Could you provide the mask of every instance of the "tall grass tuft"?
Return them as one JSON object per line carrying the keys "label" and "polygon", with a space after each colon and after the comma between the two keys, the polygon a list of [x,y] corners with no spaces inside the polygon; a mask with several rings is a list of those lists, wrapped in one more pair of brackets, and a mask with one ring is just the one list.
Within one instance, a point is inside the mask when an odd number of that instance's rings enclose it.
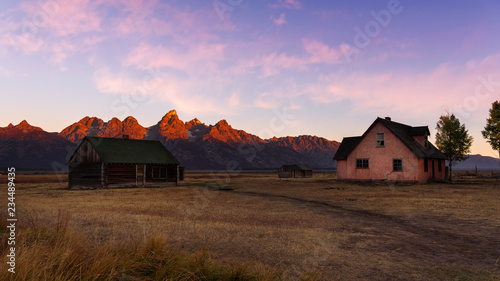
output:
{"label": "tall grass tuft", "polygon": [[[8,267],[5,262],[0,263],[0,280],[184,280],[274,280],[279,279],[276,274],[254,269],[247,265],[233,267],[215,263],[204,249],[193,254],[187,254],[171,247],[164,236],[155,235],[130,241],[114,242],[93,243],[91,239],[73,231],[68,227],[70,216],[60,211],[55,225],[50,227],[35,225],[17,231],[16,244],[16,270],[15,275],[7,271]],[[5,238],[0,245],[1,256],[5,257],[9,248]],[[0,230],[5,234],[4,219]]]}

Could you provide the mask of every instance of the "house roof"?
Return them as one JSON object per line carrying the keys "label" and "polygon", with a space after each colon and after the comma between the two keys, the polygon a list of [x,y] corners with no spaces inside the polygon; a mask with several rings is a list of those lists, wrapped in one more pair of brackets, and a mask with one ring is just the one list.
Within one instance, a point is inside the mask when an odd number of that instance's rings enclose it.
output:
{"label": "house roof", "polygon": [[[344,138],[337,152],[334,157],[334,160],[346,160],[348,155],[354,150],[357,145],[368,133],[376,124],[381,123],[388,129],[419,158],[446,159],[446,157],[433,145],[429,142],[427,148],[420,145],[413,137],[416,136],[420,136],[431,135],[428,126],[422,126],[414,127],[380,118],[377,118],[361,137]],[[346,141],[345,146],[344,141]]]}
{"label": "house roof", "polygon": [[338,148],[336,154],[335,154],[333,159],[336,160],[347,160],[347,157],[350,153],[357,145],[360,141],[361,141],[362,137],[345,137]]}
{"label": "house roof", "polygon": [[86,137],[83,139],[88,141],[96,151],[104,163],[115,163],[138,164],[179,164],[179,162],[167,149],[160,141],[126,139],[110,138],[90,137]]}

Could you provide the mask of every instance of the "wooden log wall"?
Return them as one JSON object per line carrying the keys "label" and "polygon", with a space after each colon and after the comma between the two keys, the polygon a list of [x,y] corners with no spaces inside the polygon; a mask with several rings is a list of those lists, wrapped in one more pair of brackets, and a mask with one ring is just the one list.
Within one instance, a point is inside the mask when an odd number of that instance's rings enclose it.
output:
{"label": "wooden log wall", "polygon": [[[105,185],[113,185],[123,183],[131,183],[136,184],[136,164],[105,164]],[[142,186],[142,177],[138,184]]]}
{"label": "wooden log wall", "polygon": [[285,171],[281,169],[278,172],[279,177],[282,178],[291,178],[292,176],[292,172],[290,171]]}
{"label": "wooden log wall", "polygon": [[[177,182],[177,165],[147,165],[146,168],[146,182]],[[154,167],[165,168],[167,169],[167,173],[166,178],[159,179],[157,178],[153,178],[153,169]]]}
{"label": "wooden log wall", "polygon": [[101,163],[71,163],[68,168],[69,168],[68,179],[68,186],[71,188],[86,187],[90,187],[94,188],[101,187]]}

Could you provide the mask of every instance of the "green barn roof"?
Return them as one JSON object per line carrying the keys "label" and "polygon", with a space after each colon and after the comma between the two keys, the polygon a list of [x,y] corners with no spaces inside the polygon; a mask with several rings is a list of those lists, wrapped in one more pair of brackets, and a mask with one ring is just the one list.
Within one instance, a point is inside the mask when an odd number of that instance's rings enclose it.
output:
{"label": "green barn roof", "polygon": [[84,140],[88,141],[96,151],[104,163],[115,163],[138,164],[174,164],[178,165],[179,161],[173,156],[161,142],[148,140],[123,139],[113,138],[89,137],[85,137]]}

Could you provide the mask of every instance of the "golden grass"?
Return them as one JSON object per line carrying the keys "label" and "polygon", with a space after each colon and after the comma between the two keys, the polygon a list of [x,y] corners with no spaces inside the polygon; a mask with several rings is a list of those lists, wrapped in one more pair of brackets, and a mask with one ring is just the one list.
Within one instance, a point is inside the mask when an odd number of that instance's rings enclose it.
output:
{"label": "golden grass", "polygon": [[[214,271],[223,271],[228,279],[216,278],[211,280],[296,280],[300,279],[337,280],[369,279],[374,280],[399,279],[428,280],[498,280],[498,271],[494,264],[499,257],[500,203],[500,189],[494,181],[460,182],[456,184],[397,185],[389,186],[338,182],[328,174],[310,179],[294,179],[280,180],[273,174],[241,174],[234,176],[206,174],[188,174],[182,186],[162,188],[95,190],[65,190],[66,183],[23,183],[18,186],[16,200],[19,218],[19,239],[23,244],[19,245],[19,272],[27,275],[19,275],[18,280],[44,279],[44,275],[23,269],[23,262],[30,268],[50,268],[47,272],[60,274],[70,271],[59,280],[70,278],[88,280],[134,280],[143,268],[149,269],[140,276],[154,280],[164,280],[169,273],[165,273],[168,255],[192,261],[203,257]],[[154,263],[143,254],[152,242],[155,246]],[[185,276],[168,280],[210,280],[206,275],[197,275],[191,279]],[[0,279],[6,276],[6,264],[0,264]],[[32,239],[44,233],[53,233],[46,239]],[[244,271],[245,277],[234,277],[233,272]],[[83,274],[74,264],[85,264]],[[57,236],[59,229],[64,229],[64,235]],[[99,256],[94,267],[91,260]],[[190,267],[189,272],[197,271]]]}
{"label": "golden grass", "polygon": [[[15,275],[4,270],[0,273],[0,280],[267,280],[271,279],[272,275],[250,270],[245,264],[235,267],[222,266],[215,263],[204,250],[188,255],[177,249],[173,249],[164,237],[152,235],[145,240],[140,238],[134,241],[95,244],[85,237],[64,228],[56,228],[47,228],[25,229],[19,233],[17,245],[18,252],[16,271]],[[2,243],[1,252],[6,253],[6,243]]]}

